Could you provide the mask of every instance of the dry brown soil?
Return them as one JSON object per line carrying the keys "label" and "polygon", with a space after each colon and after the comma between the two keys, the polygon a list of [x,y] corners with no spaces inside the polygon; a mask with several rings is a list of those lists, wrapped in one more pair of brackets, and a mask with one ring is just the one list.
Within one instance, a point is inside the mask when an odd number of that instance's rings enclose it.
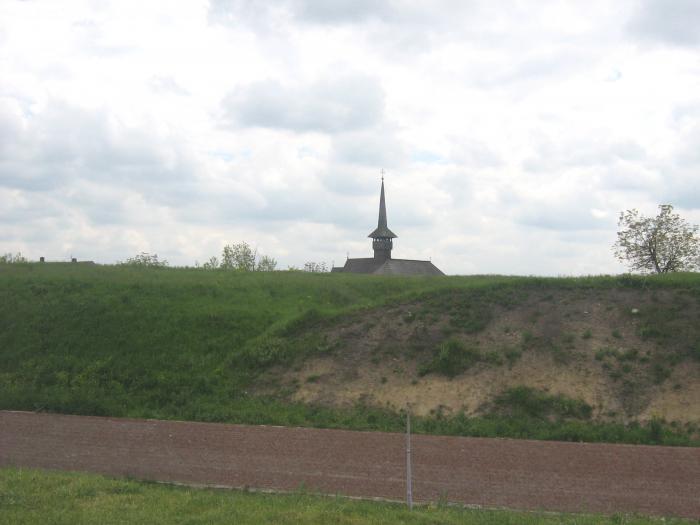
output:
{"label": "dry brown soil", "polygon": [[[91,417],[0,411],[0,465],[95,472],[110,475],[188,484],[290,491],[302,487],[313,492],[371,498],[403,499],[405,492],[405,438],[402,434]],[[442,500],[489,507],[612,514],[618,512],[700,518],[700,448],[690,448],[570,443],[415,435],[412,440],[414,498],[419,502]]]}
{"label": "dry brown soil", "polygon": [[[568,290],[531,293],[524,301],[510,308],[495,306],[493,317],[484,330],[474,334],[462,333],[449,323],[449,314],[438,310],[422,312],[424,305],[413,303],[369,311],[352,317],[326,330],[325,335],[335,350],[328,354],[309,359],[293,368],[277,368],[268,373],[259,390],[263,393],[286,391],[291,400],[333,406],[348,406],[360,402],[397,409],[410,405],[415,413],[424,415],[440,411],[447,414],[462,411],[469,415],[488,413],[494,397],[508,388],[525,386],[586,401],[592,407],[594,420],[629,422],[661,417],[669,421],[700,423],[700,362],[688,358],[674,363],[671,358],[678,349],[664,347],[664,341],[640,337],[640,318],[632,310],[668,306],[679,300],[676,294],[663,291],[650,293],[633,290]],[[418,375],[419,368],[440,343],[451,337],[492,356],[500,356],[500,363],[483,361],[452,379],[433,373],[423,376]],[[603,348],[619,355],[636,350],[636,358],[627,360],[609,356],[596,360],[596,354]],[[653,380],[654,365],[668,369],[669,376],[660,382]],[[685,314],[691,324],[700,316],[696,303]],[[515,351],[521,354],[509,362],[506,355]]]}

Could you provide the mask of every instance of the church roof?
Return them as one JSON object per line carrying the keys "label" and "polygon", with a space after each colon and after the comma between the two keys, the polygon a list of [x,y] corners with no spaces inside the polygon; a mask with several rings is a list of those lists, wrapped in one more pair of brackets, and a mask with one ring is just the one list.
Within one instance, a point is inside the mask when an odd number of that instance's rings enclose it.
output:
{"label": "church roof", "polygon": [[353,259],[347,259],[344,267],[334,268],[331,271],[338,272],[384,275],[445,275],[430,261],[395,259],[380,260],[373,258],[357,258]]}
{"label": "church roof", "polygon": [[371,233],[367,236],[373,238],[398,238],[392,231],[388,229],[384,190],[384,183],[382,178],[378,223],[378,227]]}
{"label": "church roof", "polygon": [[382,265],[373,272],[374,274],[389,275],[445,275],[430,261],[395,259],[387,259]]}
{"label": "church roof", "polygon": [[358,273],[369,274],[373,273],[385,262],[374,258],[355,258],[353,259],[347,259],[344,266],[342,267],[340,271],[352,273]]}

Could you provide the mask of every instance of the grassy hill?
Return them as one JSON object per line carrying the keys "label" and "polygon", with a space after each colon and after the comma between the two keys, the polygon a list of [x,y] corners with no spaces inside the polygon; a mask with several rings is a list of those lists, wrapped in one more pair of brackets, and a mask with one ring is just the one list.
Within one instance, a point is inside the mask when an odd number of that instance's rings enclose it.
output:
{"label": "grassy hill", "polygon": [[700,421],[700,274],[681,274],[650,278],[606,277],[547,279],[491,276],[415,278],[285,272],[259,273],[60,264],[14,264],[0,266],[0,408],[56,411],[65,413],[392,430],[402,429],[401,409],[410,401],[418,432],[598,441],[618,441],[698,445]]}

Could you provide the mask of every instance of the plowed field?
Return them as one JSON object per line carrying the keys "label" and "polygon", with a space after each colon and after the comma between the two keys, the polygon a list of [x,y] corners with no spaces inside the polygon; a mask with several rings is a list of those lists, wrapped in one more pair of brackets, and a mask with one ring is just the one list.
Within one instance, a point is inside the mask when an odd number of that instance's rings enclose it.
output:
{"label": "plowed field", "polygon": [[[405,492],[405,435],[387,433],[91,417],[0,411],[0,465],[96,472],[111,475],[190,484],[290,491],[301,487],[314,492],[372,498],[403,499]],[[413,435],[413,497],[419,502],[442,500],[479,506],[595,513],[634,512],[645,514],[700,518],[700,449],[694,448],[568,443]]]}

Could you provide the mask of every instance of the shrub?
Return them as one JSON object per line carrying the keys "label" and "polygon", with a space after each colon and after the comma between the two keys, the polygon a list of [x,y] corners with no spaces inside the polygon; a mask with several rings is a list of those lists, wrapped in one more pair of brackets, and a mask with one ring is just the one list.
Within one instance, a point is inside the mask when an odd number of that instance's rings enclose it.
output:
{"label": "shrub", "polygon": [[498,366],[504,365],[504,358],[498,352],[494,351],[488,351],[483,356],[483,360],[488,363]]}
{"label": "shrub", "polygon": [[550,416],[555,416],[559,418],[566,417],[578,419],[589,419],[592,413],[592,407],[582,400],[571,399],[563,395],[552,395],[524,386],[519,386],[507,390],[495,398],[495,404],[498,410],[516,416],[523,416],[535,418],[546,418]]}
{"label": "shrub", "polygon": [[118,264],[128,266],[151,267],[167,267],[169,263],[167,260],[159,260],[158,255],[156,254],[150,254],[146,252],[143,252],[135,256],[129,258],[125,261]]}
{"label": "shrub", "polygon": [[419,374],[422,375],[433,372],[445,375],[451,378],[460,374],[481,360],[482,356],[478,349],[467,347],[460,341],[452,339],[445,342],[438,347],[437,355],[435,355],[431,361],[419,369]]}
{"label": "shrub", "polygon": [[637,349],[631,349],[617,355],[618,359],[621,361],[632,361],[637,359],[639,353]]}
{"label": "shrub", "polygon": [[512,366],[517,360],[521,358],[522,354],[523,353],[519,350],[514,348],[510,348],[506,350],[504,354],[507,360],[508,360],[509,366]]}
{"label": "shrub", "polygon": [[659,444],[663,442],[663,420],[656,417],[654,417],[648,422],[649,440],[655,444]]}
{"label": "shrub", "polygon": [[700,342],[693,347],[691,347],[690,352],[689,351],[691,357],[695,360],[700,361]]}
{"label": "shrub", "polygon": [[658,338],[663,335],[662,331],[658,328],[650,325],[645,325],[640,328],[639,332],[640,336],[643,340],[647,340],[653,338]]}
{"label": "shrub", "polygon": [[14,255],[11,253],[7,253],[3,255],[0,255],[0,264],[16,264],[25,263],[29,262],[27,258],[23,256],[20,252],[19,252]]}
{"label": "shrub", "polygon": [[660,363],[655,363],[652,367],[652,374],[653,380],[655,384],[660,384],[664,382],[671,374],[670,369]]}
{"label": "shrub", "polygon": [[562,346],[555,344],[551,344],[547,347],[554,361],[559,364],[565,364],[570,362],[572,355],[569,348],[563,348]]}

